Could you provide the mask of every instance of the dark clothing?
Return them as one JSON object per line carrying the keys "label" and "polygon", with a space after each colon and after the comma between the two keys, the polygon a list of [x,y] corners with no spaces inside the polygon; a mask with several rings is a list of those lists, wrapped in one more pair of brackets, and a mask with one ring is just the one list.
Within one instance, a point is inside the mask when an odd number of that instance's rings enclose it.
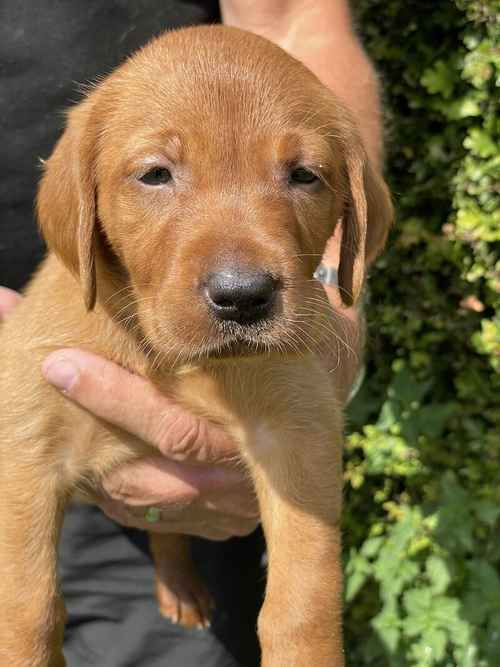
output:
{"label": "dark clothing", "polygon": [[[0,284],[19,289],[25,284],[44,252],[33,218],[33,203],[39,174],[38,159],[48,157],[64,125],[63,110],[81,97],[78,86],[110,71],[129,54],[164,29],[219,20],[217,2],[198,0],[35,0],[28,2],[1,0],[0,13]],[[145,533],[124,529],[105,517],[98,508],[77,506],[67,512],[60,551],[60,572],[68,613],[65,648],[69,667],[253,667],[259,662],[255,631],[257,610],[262,600],[264,577],[260,564],[263,544],[262,534],[218,544],[193,539],[195,556],[205,580],[216,599],[217,608],[211,631],[186,631],[159,617],[153,590],[153,570]]]}
{"label": "dark clothing", "polygon": [[254,630],[264,588],[264,572],[259,564],[264,542],[261,533],[256,531],[251,537],[220,543],[192,539],[195,559],[205,582],[215,597],[216,609],[210,632],[197,630],[189,631],[169,623],[159,615],[154,591],[153,570],[146,533],[122,528],[110,520],[97,507],[75,506],[66,516],[60,551],[60,571],[69,621],[66,628],[65,649],[69,667],[255,667],[259,664],[258,649]]}

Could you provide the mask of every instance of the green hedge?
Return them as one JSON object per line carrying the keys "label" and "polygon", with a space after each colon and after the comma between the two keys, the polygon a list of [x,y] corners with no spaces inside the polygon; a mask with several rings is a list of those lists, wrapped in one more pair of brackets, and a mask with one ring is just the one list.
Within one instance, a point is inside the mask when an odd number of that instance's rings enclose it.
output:
{"label": "green hedge", "polygon": [[387,251],[371,274],[367,379],[351,408],[345,463],[345,508],[344,531],[346,583],[345,631],[349,666],[494,667],[500,666],[500,265],[498,250],[500,238],[500,154],[499,150],[500,6],[498,0],[359,0],[359,29],[384,81],[388,114],[388,174],[399,216]]}

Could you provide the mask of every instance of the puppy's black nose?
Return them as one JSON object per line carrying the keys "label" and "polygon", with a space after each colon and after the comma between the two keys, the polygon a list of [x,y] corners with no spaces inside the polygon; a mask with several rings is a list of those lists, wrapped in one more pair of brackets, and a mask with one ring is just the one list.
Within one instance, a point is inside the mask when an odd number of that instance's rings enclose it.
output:
{"label": "puppy's black nose", "polygon": [[265,319],[270,316],[278,287],[278,282],[270,273],[237,268],[224,268],[219,271],[208,276],[205,289],[205,293],[211,313],[221,320],[232,321],[242,324],[250,324]]}

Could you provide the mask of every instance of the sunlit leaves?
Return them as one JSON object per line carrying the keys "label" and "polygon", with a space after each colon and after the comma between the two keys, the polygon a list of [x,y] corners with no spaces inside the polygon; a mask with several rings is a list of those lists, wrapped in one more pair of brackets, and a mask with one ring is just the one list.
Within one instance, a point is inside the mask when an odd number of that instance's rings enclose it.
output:
{"label": "sunlit leaves", "polygon": [[371,273],[367,379],[349,411],[349,434],[346,442],[344,536],[346,559],[346,654],[349,667],[498,667],[500,663],[500,157],[500,6],[497,0],[360,0],[359,26],[385,83],[388,133],[388,174],[399,216],[387,250]]}

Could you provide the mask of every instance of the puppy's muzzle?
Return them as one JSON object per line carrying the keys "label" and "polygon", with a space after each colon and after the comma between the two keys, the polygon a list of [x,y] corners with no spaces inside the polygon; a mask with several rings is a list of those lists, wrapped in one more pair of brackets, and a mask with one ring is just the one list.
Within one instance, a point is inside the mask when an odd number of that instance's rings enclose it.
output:
{"label": "puppy's muzzle", "polygon": [[270,273],[252,269],[243,269],[239,267],[227,267],[210,274],[205,282],[204,293],[210,312],[217,320],[245,325],[253,324],[270,318],[273,313],[280,284]]}

